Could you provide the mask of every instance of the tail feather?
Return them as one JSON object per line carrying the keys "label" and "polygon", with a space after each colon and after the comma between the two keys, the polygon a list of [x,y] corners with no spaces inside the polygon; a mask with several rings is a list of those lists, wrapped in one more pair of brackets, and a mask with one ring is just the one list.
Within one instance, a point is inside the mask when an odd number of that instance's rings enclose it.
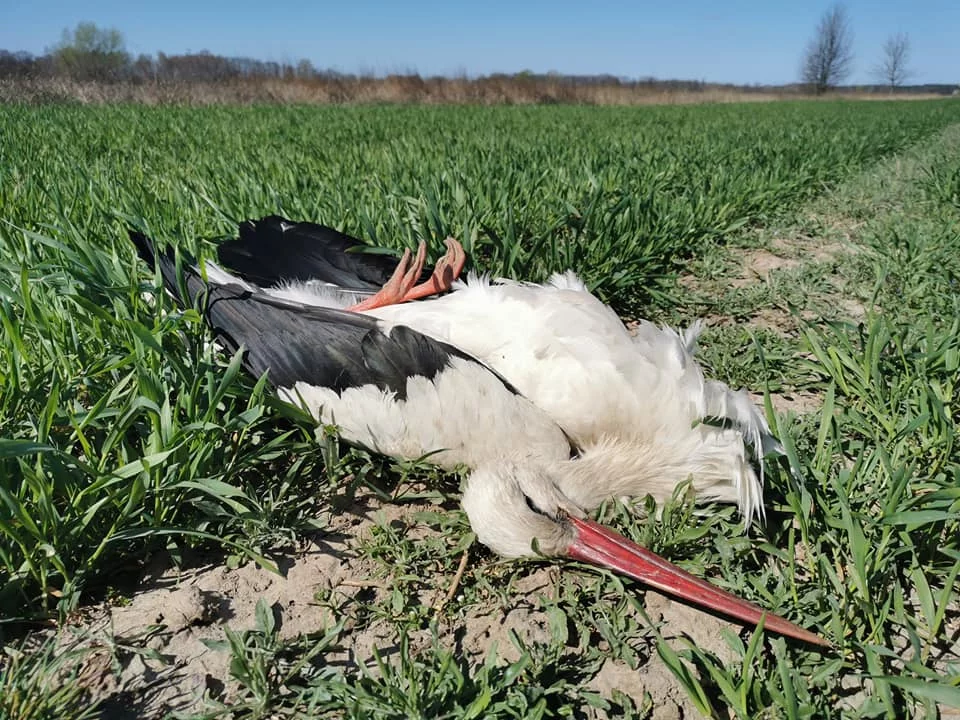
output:
{"label": "tail feather", "polygon": [[710,380],[705,382],[703,390],[703,397],[706,416],[728,421],[742,436],[753,452],[755,461],[759,468],[759,482],[742,482],[739,487],[741,508],[747,523],[755,511],[762,520],[765,516],[762,494],[765,481],[764,459],[767,455],[784,453],[783,447],[772,433],[766,420],[745,389],[735,391],[722,382]]}
{"label": "tail feather", "polygon": [[765,418],[746,390],[733,390],[723,383],[716,381],[708,381],[705,387],[705,394],[707,411],[710,416],[730,420],[746,438],[759,458],[769,454],[778,454],[783,452],[783,447],[772,433]]}
{"label": "tail feather", "polygon": [[[743,468],[734,474],[733,482],[742,513],[748,524],[755,513],[763,517],[762,491],[765,478],[763,459],[768,454],[784,452],[782,446],[772,434],[764,416],[746,391],[732,389],[722,382],[706,379],[695,357],[699,337],[704,327],[703,322],[699,320],[681,332],[644,322],[638,327],[634,340],[652,362],[671,377],[678,386],[684,388],[683,395],[687,397],[701,420],[711,418],[722,421],[739,433],[745,445],[751,449],[759,468],[759,479],[749,466],[749,459],[745,455]],[[713,429],[717,434],[715,438],[718,442],[725,431],[719,428]],[[733,447],[727,442],[720,442],[722,446]]]}
{"label": "tail feather", "polygon": [[660,328],[650,323],[641,323],[634,341],[645,345],[645,353],[654,360],[657,367],[673,372],[681,384],[685,385],[703,416],[729,421],[741,432],[759,457],[769,453],[782,452],[783,448],[772,434],[764,416],[745,390],[733,390],[723,382],[705,379],[701,368],[695,357],[699,337],[704,327],[702,320],[698,320],[680,333],[669,328]]}
{"label": "tail feather", "polygon": [[204,291],[204,284],[195,272],[185,271],[182,276],[183,284],[177,270],[176,251],[169,246],[164,252],[158,253],[152,240],[139,231],[129,230],[129,236],[137,250],[140,258],[150,266],[155,266],[160,270],[164,286],[175,298],[181,305],[192,305],[197,297]]}

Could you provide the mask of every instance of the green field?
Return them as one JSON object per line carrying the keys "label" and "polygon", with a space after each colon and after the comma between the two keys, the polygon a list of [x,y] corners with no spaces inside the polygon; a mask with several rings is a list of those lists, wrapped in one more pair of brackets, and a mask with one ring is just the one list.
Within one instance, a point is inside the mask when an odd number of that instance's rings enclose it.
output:
{"label": "green field", "polygon": [[[0,717],[77,717],[91,688],[88,659],[109,649],[108,673],[135,653],[125,645],[76,639],[73,653],[34,650],[24,632],[47,618],[69,626],[96,603],[126,604],[148,563],[278,564],[343,526],[337,516],[360,503],[399,511],[375,522],[354,549],[370,584],[343,602],[324,595],[332,620],[299,638],[285,638],[262,607],[257,630],[232,633],[226,646],[236,717],[514,717],[649,716],[658,692],[588,688],[609,659],[649,679],[652,667],[667,667],[687,696],[676,705],[719,717],[932,717],[960,704],[960,451],[955,440],[960,404],[960,102],[812,102],[646,108],[502,107],[412,107],[286,108],[0,107],[0,643]],[[130,225],[196,253],[210,250],[197,239],[229,236],[239,220],[272,213],[323,222],[381,245],[399,248],[426,239],[436,257],[447,234],[460,238],[479,271],[534,280],[571,267],[622,314],[682,324],[706,315],[703,360],[717,377],[763,394],[789,459],[767,471],[768,521],[745,534],[732,508],[674,502],[657,521],[649,504],[604,509],[606,521],[672,560],[826,636],[838,647],[833,654],[723,624],[721,650],[681,639],[690,627],[647,622],[642,586],[570,566],[542,594],[529,590],[530,579],[549,574],[545,563],[500,561],[474,542],[456,502],[458,479],[313,440],[313,429],[240,371],[238,359],[213,354],[196,313],[158,313],[156,281],[126,241]],[[473,657],[458,645],[474,619],[511,607],[521,596],[539,612],[541,633],[511,633],[512,653]],[[397,652],[332,662],[338,648],[373,627]],[[455,593],[432,607],[424,593],[449,586],[466,550],[470,559]],[[55,677],[60,695],[40,689]],[[771,255],[783,262],[757,269]]]}

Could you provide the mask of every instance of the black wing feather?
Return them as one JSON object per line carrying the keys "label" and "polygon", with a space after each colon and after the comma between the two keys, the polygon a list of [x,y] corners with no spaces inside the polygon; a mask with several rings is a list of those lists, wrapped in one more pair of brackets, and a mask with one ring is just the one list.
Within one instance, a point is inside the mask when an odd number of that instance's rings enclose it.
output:
{"label": "black wing feather", "polygon": [[[307,222],[295,222],[273,215],[256,220],[249,220],[239,224],[239,238],[224,242],[218,246],[218,260],[227,269],[246,280],[263,287],[274,286],[283,281],[315,281],[333,284],[345,289],[376,292],[389,280],[398,263],[398,258],[388,255],[363,252],[371,247],[360,240],[323,225]],[[426,281],[433,269],[425,267],[420,281]]]}
{"label": "black wing feather", "polygon": [[[150,264],[158,263],[166,287],[183,304],[193,306],[205,295],[204,314],[219,340],[233,350],[245,347],[244,366],[257,378],[266,371],[272,386],[291,389],[298,381],[339,391],[370,384],[394,392],[399,399],[406,399],[407,380],[414,375],[432,379],[457,356],[484,367],[481,362],[452,346],[425,336],[405,326],[395,326],[387,333],[374,317],[342,310],[305,305],[232,285],[206,285],[194,266],[183,266],[183,283],[186,297],[181,292],[173,250],[155,255],[152,241],[141,233],[131,232],[130,236],[142,258]],[[503,382],[506,389],[515,394],[517,390],[492,369],[486,368]]]}

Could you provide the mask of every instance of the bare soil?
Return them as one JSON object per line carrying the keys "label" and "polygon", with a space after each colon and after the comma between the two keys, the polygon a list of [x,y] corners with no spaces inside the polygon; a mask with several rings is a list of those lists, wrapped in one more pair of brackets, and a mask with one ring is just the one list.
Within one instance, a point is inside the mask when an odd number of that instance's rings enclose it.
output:
{"label": "bare soil", "polygon": [[[250,562],[232,570],[219,562],[186,569],[147,567],[136,594],[119,604],[104,603],[86,610],[77,625],[61,629],[64,638],[79,634],[97,651],[90,656],[83,674],[94,697],[102,702],[102,718],[160,718],[172,711],[189,712],[203,709],[205,695],[228,703],[239,687],[230,675],[230,654],[205,643],[225,640],[225,626],[237,632],[256,628],[256,606],[261,597],[273,608],[281,639],[320,634],[340,620],[346,624],[340,642],[324,656],[325,663],[350,671],[372,662],[374,650],[388,661],[400,651],[392,623],[378,621],[359,623],[317,598],[337,597],[342,608],[360,592],[374,593],[371,603],[388,599],[390,580],[376,579],[373,562],[359,554],[356,547],[375,524],[378,511],[383,523],[417,508],[369,504],[363,516],[346,514],[330,536],[307,542],[294,556],[284,559],[279,575]],[[512,606],[469,606],[463,619],[442,630],[441,643],[473,661],[482,663],[492,648],[503,662],[516,661],[521,654],[509,637],[513,631],[528,645],[551,642],[548,617],[542,606],[542,598],[550,596],[556,584],[557,567],[533,567],[515,582]],[[631,697],[640,707],[647,692],[652,700],[656,718],[679,719],[699,716],[670,672],[655,655],[636,670],[618,660],[607,660],[587,687],[609,698],[615,689]],[[686,637],[723,660],[732,659],[732,652],[720,634],[723,627],[737,627],[649,590],[645,595],[646,613],[668,638]],[[435,606],[449,592],[447,585],[421,597],[422,603]],[[426,630],[410,639],[413,652],[431,643]]]}

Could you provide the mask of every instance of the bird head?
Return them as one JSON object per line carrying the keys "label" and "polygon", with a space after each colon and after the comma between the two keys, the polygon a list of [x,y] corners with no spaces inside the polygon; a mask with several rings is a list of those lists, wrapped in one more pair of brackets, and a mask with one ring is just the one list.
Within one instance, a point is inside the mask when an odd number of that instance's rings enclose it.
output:
{"label": "bird head", "polygon": [[468,480],[462,498],[462,505],[479,540],[500,555],[510,558],[538,555],[565,557],[609,569],[700,606],[752,623],[764,620],[767,629],[815,644],[830,647],[828,643],[817,635],[688,573],[675,565],[610,529],[587,518],[583,508],[579,507],[560,490],[548,469],[532,464],[505,462],[491,466],[478,468]]}
{"label": "bird head", "polygon": [[462,505],[480,542],[504,557],[513,558],[539,554],[551,556],[566,555],[568,547],[576,540],[576,531],[565,517],[584,517],[584,512],[561,492],[548,473],[535,465],[519,464],[505,462],[492,467],[480,468],[469,477],[462,499]]}

